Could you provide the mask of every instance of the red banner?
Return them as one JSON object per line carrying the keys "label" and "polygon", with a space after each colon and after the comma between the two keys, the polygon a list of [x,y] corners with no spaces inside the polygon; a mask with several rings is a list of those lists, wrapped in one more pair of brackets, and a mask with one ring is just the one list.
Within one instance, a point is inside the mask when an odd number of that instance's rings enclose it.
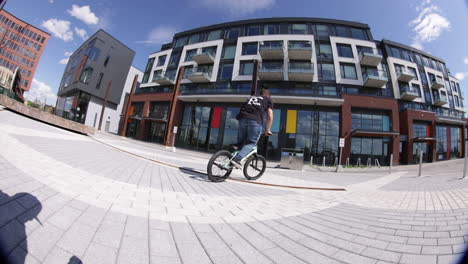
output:
{"label": "red banner", "polygon": [[221,116],[222,112],[222,108],[220,107],[214,107],[213,110],[211,124],[211,128],[219,128],[220,126]]}

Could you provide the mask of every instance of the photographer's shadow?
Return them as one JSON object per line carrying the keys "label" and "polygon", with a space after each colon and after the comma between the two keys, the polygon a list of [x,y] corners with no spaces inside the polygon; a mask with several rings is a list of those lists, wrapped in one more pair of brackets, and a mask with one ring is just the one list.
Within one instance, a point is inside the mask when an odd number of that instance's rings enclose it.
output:
{"label": "photographer's shadow", "polygon": [[[36,221],[42,225],[39,219],[37,218],[42,209],[42,205],[38,199],[33,195],[23,192],[10,196],[0,190],[0,206],[8,206],[5,204],[13,202],[18,204],[16,205],[30,208],[18,215],[18,210],[3,210],[1,219],[6,219],[6,222],[0,222],[0,263],[17,264],[24,264],[28,253],[28,244],[26,232],[26,223],[30,221]],[[75,264],[82,263],[80,259],[75,256],[71,256],[69,263]],[[17,249],[21,245],[22,249]]]}

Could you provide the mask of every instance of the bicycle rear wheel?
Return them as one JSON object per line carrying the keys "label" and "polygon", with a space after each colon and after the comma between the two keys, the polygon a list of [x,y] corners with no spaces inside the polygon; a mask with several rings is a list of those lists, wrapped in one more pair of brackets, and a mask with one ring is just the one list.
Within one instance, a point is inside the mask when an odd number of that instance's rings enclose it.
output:
{"label": "bicycle rear wheel", "polygon": [[233,168],[230,164],[230,162],[232,155],[229,151],[221,150],[214,154],[210,159],[207,166],[207,172],[209,180],[215,182],[221,182],[228,178],[231,173]]}
{"label": "bicycle rear wheel", "polygon": [[264,157],[260,155],[256,154],[254,154],[248,158],[244,165],[243,171],[244,175],[245,178],[249,180],[255,180],[261,177],[264,173],[266,169],[266,161]]}

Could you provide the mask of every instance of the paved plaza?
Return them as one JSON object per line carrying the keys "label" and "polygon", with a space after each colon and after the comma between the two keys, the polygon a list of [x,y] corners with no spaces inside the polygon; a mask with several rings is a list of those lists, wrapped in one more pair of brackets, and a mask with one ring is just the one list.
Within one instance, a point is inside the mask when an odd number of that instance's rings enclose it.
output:
{"label": "paved plaza", "polygon": [[[62,130],[0,109],[0,251],[13,263],[267,263],[415,263],[430,264],[455,263],[464,252],[468,239],[468,179],[459,181],[463,168],[463,160],[456,160],[425,165],[423,177],[417,178],[417,166],[397,166],[390,175],[387,169],[362,169],[336,173],[307,166],[300,172],[274,168],[276,164],[270,163],[265,175],[257,181],[262,183],[300,187],[339,188],[346,191],[329,191],[278,187],[231,180],[221,183],[210,183],[203,173],[191,172],[183,168],[204,172],[210,155],[179,149],[175,153],[160,146],[102,133],[89,137]],[[242,179],[240,172],[235,172],[233,178]]]}

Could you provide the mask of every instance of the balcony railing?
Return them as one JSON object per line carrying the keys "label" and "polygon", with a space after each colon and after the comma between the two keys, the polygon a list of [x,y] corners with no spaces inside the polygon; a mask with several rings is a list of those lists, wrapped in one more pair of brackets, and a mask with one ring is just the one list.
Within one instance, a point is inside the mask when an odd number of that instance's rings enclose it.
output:
{"label": "balcony railing", "polygon": [[388,81],[387,73],[385,71],[379,70],[370,70],[363,72],[363,78],[364,86],[380,88],[382,88]]}
{"label": "balcony railing", "polygon": [[153,77],[153,82],[155,82],[161,85],[169,85],[174,84],[175,80],[175,71],[172,71],[168,72],[164,72]]}
{"label": "balcony railing", "polygon": [[288,64],[288,77],[290,81],[307,81],[309,82],[313,80],[314,74],[314,64],[310,63],[294,63],[294,62]]}
{"label": "balcony railing", "polygon": [[188,79],[193,82],[209,82],[211,79],[212,73],[210,69],[204,68],[196,68],[187,69],[183,76],[187,79]]}
{"label": "balcony railing", "polygon": [[409,100],[413,100],[419,97],[420,97],[420,89],[415,88],[406,86],[400,89],[400,95],[401,99]]}
{"label": "balcony railing", "polygon": [[297,60],[308,60],[312,58],[312,45],[310,41],[288,41],[288,56],[290,59]]}
{"label": "balcony railing", "polygon": [[211,50],[205,50],[192,56],[192,60],[196,62],[198,64],[206,64],[213,63],[215,60],[215,52]]}
{"label": "balcony railing", "polygon": [[437,105],[441,106],[446,104],[448,103],[447,96],[441,95],[434,95],[434,104]]}
{"label": "balcony railing", "polygon": [[373,66],[378,66],[381,62],[383,58],[383,56],[379,54],[377,49],[367,49],[359,51],[359,56],[360,62],[362,65]]}
{"label": "balcony railing", "polygon": [[283,72],[284,72],[283,63],[263,63],[259,65],[258,74],[259,78],[262,80],[282,80],[284,79]]}
{"label": "balcony railing", "polygon": [[414,79],[415,77],[414,72],[406,68],[402,67],[400,68],[396,68],[397,78],[399,81],[408,82]]}
{"label": "balcony railing", "polygon": [[434,89],[439,89],[444,87],[444,82],[443,78],[437,77],[434,78],[430,80],[431,84],[431,88]]}
{"label": "balcony railing", "polygon": [[264,59],[270,60],[279,59],[283,59],[284,55],[283,48],[283,41],[263,41],[265,42],[260,42],[259,49],[260,56]]}

